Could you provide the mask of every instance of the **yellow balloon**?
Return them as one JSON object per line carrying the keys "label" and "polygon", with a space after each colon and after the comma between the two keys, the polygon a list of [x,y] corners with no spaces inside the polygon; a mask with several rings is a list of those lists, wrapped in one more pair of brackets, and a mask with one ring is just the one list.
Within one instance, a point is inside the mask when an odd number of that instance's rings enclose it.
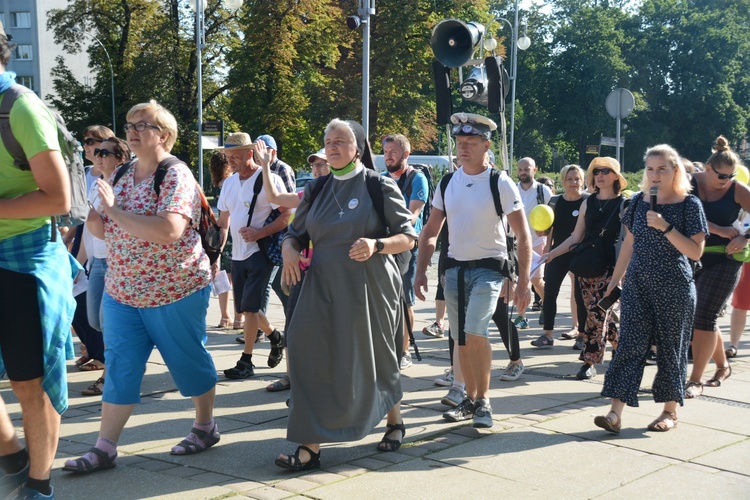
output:
{"label": "yellow balloon", "polygon": [[746,184],[748,184],[750,180],[750,170],[746,167],[741,165],[737,167],[737,174],[736,179],[740,182]]}
{"label": "yellow balloon", "polygon": [[529,214],[529,222],[532,228],[537,231],[545,231],[551,227],[554,221],[554,213],[551,207],[547,205],[538,205],[533,208]]}

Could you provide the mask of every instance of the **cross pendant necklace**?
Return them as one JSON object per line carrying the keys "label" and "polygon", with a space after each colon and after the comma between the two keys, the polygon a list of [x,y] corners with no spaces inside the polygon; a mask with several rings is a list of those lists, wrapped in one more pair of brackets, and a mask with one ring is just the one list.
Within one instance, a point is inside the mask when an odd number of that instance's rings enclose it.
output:
{"label": "cross pendant necklace", "polygon": [[340,220],[344,214],[344,213],[343,209],[336,196],[335,192],[335,188],[332,187],[332,192],[336,203],[340,209],[340,210],[338,213]]}

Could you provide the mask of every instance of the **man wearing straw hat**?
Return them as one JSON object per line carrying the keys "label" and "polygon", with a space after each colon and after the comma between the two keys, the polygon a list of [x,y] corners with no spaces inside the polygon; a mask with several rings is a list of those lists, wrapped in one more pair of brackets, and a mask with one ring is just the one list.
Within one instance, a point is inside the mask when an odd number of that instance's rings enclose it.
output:
{"label": "man wearing straw hat", "polygon": [[[269,367],[277,367],[283,356],[283,336],[269,322],[261,310],[264,295],[273,267],[258,246],[257,241],[281,230],[288,224],[289,210],[269,202],[264,190],[258,194],[249,227],[246,223],[249,207],[253,203],[255,182],[263,172],[253,160],[252,141],[248,133],[230,133],[222,149],[235,173],[225,181],[217,204],[220,211],[219,225],[224,228],[229,227],[233,238],[231,271],[233,283],[233,293],[236,310],[245,316],[244,331],[244,351],[236,366],[225,371],[225,377],[232,379],[242,379],[254,376],[252,353],[258,327],[269,337],[272,345],[268,360]],[[286,189],[280,177],[272,172],[271,180],[280,192]],[[282,213],[276,220],[264,226],[267,217],[274,208]]]}

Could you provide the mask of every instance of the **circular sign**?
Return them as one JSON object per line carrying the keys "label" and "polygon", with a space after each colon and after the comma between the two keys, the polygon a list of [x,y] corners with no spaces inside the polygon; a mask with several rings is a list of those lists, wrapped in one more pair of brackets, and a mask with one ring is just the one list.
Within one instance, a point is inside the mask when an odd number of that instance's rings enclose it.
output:
{"label": "circular sign", "polygon": [[633,94],[628,89],[619,88],[612,91],[608,96],[605,103],[605,108],[611,117],[617,119],[623,119],[629,115],[633,111],[635,102]]}

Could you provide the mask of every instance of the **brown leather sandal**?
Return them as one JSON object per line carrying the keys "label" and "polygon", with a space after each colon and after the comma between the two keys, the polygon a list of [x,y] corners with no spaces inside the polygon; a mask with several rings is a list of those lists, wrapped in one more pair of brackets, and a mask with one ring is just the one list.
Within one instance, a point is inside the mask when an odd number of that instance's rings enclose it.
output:
{"label": "brown leather sandal", "polygon": [[659,417],[651,423],[647,427],[649,431],[658,432],[666,432],[677,426],[678,420],[675,412],[671,412],[663,411]]}
{"label": "brown leather sandal", "polygon": [[695,398],[701,396],[703,391],[703,384],[689,380],[686,384],[684,393],[684,397],[687,399]]}
{"label": "brown leather sandal", "polygon": [[[619,434],[621,429],[621,419],[614,411],[610,411],[606,416],[599,416],[595,417],[594,421],[595,425],[607,431],[615,434]],[[611,419],[609,415],[614,415],[616,419]]]}
{"label": "brown leather sandal", "polygon": [[731,366],[727,364],[725,367],[718,368],[717,370],[711,379],[707,381],[704,385],[710,387],[720,387],[723,381],[727,379],[731,376],[732,372]]}

